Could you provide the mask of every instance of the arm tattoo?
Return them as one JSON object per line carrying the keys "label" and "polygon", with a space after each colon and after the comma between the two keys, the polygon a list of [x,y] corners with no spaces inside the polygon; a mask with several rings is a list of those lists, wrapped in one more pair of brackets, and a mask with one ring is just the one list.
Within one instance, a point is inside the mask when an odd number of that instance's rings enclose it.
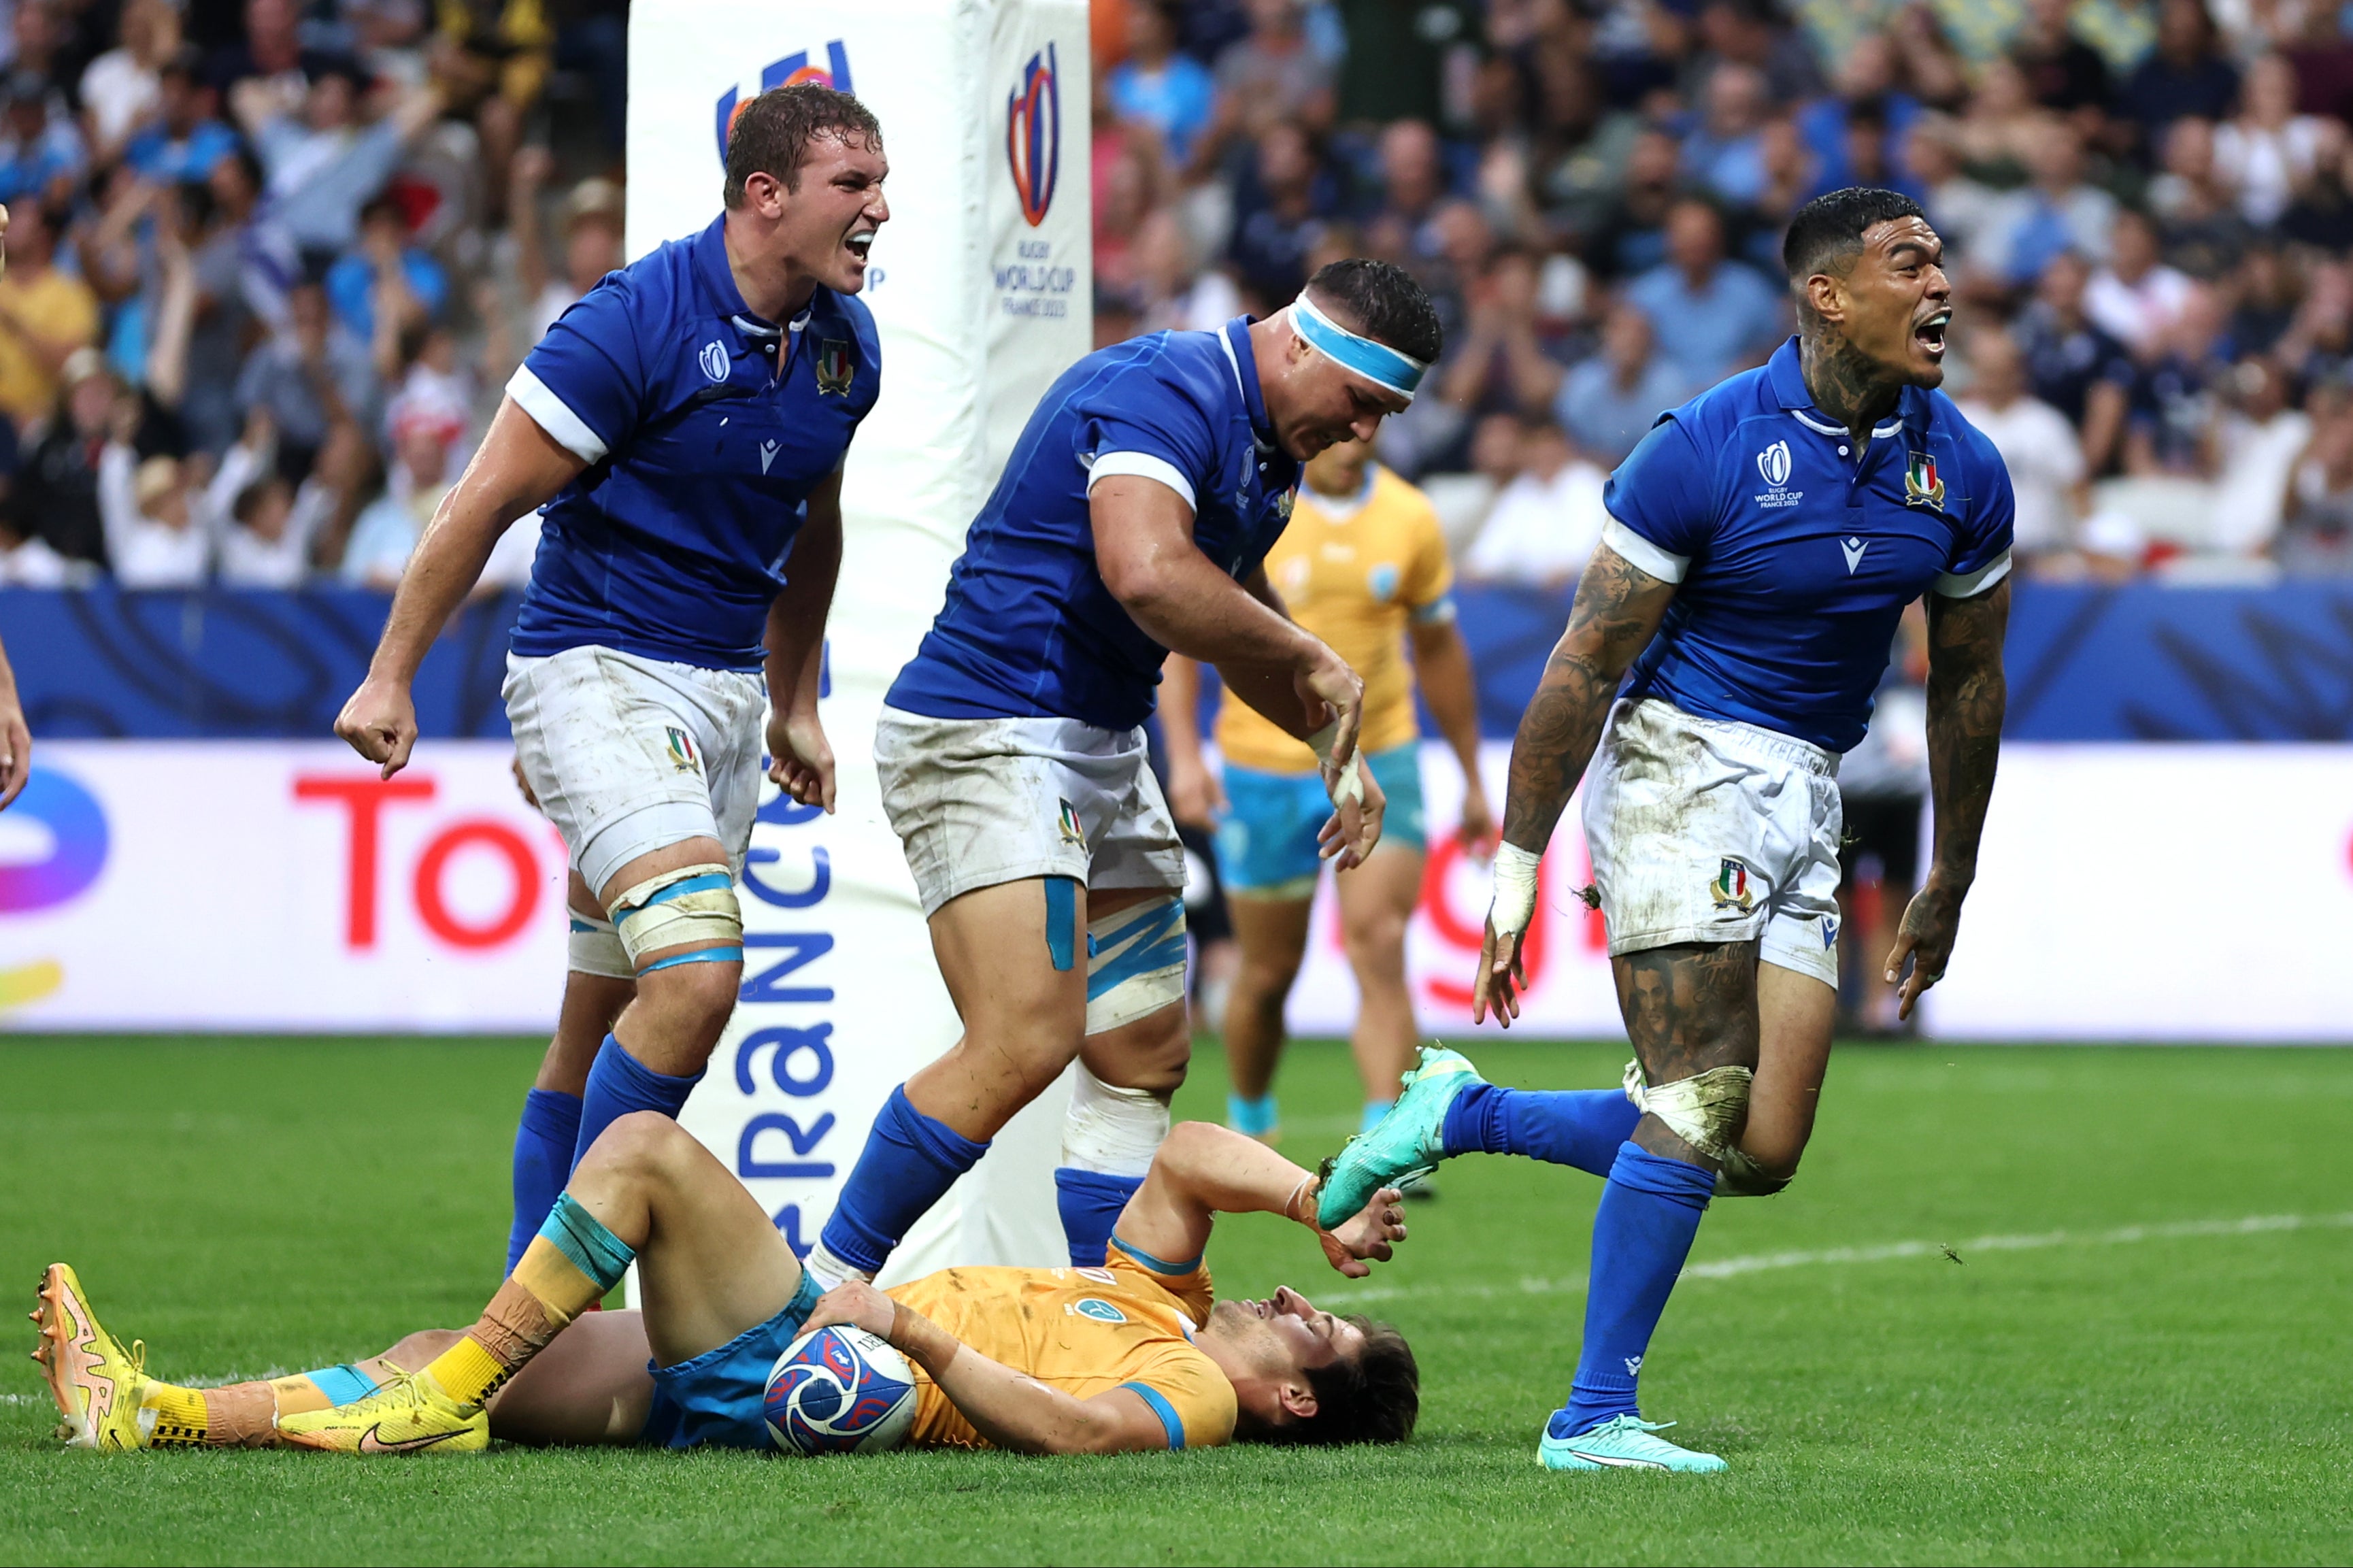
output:
{"label": "arm tattoo", "polygon": [[1973,879],[1979,840],[1996,773],[2006,700],[2002,647],[2011,588],[2006,580],[1982,595],[1963,601],[1931,595],[1929,605],[1930,668],[1927,685],[1928,738],[1935,839],[1932,875],[1964,888]]}
{"label": "arm tattoo", "polygon": [[1675,587],[1636,568],[1605,545],[1598,549],[1578,584],[1567,629],[1548,659],[1537,690],[1524,713],[1513,748],[1503,832],[1506,840],[1531,852],[1542,853],[1598,742],[1604,720],[1624,672],[1655,632]]}

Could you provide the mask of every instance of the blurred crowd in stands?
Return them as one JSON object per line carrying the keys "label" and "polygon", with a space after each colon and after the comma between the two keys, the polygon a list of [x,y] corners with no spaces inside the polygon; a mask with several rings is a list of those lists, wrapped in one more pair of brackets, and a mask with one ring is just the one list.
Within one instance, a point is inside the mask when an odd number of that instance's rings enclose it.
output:
{"label": "blurred crowd in stands", "polygon": [[[109,572],[127,587],[283,586],[316,580],[391,586],[439,497],[464,465],[513,365],[554,317],[622,258],[620,164],[626,87],[626,5],[615,0],[0,0],[0,200],[10,211],[0,318],[0,583],[73,585]],[[491,559],[491,587],[519,585],[537,540],[527,519]]]}
{"label": "blurred crowd in stands", "polygon": [[[1600,532],[1603,479],[1661,411],[1768,353],[1793,328],[1777,252],[1787,216],[1813,194],[1862,182],[1914,194],[1945,237],[1961,310],[1947,385],[2010,463],[2026,571],[2049,578],[2242,583],[2353,574],[2353,5],[2284,0],[1095,0],[1092,166],[1099,339],[1280,309],[1324,258],[1373,253],[1412,268],[1440,302],[1449,344],[1430,392],[1384,433],[1383,460],[1431,491],[1470,578],[1556,585],[1571,581]],[[626,0],[0,0],[0,198],[12,211],[0,306],[0,583],[282,585],[316,579],[388,586],[483,427],[513,364],[567,304],[620,260]],[[536,539],[526,521],[492,559],[491,586],[520,583]]]}

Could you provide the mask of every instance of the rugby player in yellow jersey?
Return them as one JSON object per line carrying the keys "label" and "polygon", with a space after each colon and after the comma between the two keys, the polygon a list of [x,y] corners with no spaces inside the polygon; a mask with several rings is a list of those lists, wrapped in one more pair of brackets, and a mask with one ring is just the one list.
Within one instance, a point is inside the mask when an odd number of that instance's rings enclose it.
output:
{"label": "rugby player in yellow jersey", "polygon": [[[1327,448],[1306,463],[1292,523],[1266,558],[1265,574],[1296,623],[1330,645],[1364,679],[1360,751],[1389,800],[1382,841],[1366,863],[1336,883],[1343,937],[1362,999],[1352,1044],[1365,1088],[1364,1126],[1377,1124],[1395,1098],[1419,1042],[1405,973],[1404,935],[1424,877],[1425,838],[1414,679],[1461,769],[1465,788],[1457,838],[1482,855],[1492,849],[1493,817],[1477,770],[1478,727],[1471,660],[1455,617],[1445,540],[1435,511],[1419,489],[1372,462],[1370,443],[1353,439]],[[1327,816],[1315,753],[1241,702],[1222,701],[1214,731],[1223,761],[1223,787],[1204,763],[1198,727],[1198,666],[1172,656],[1160,704],[1172,810],[1179,822],[1216,823],[1216,848],[1241,960],[1222,1021],[1231,1084],[1228,1124],[1261,1140],[1276,1135],[1280,1119],[1271,1088],[1282,1046],[1284,1005],[1304,954],[1319,863],[1318,834]]]}
{"label": "rugby player in yellow jersey", "polygon": [[[1216,1300],[1202,1258],[1215,1212],[1274,1212],[1315,1226],[1317,1179],[1258,1143],[1208,1122],[1173,1129],[1119,1219],[1104,1268],[952,1268],[886,1291],[855,1280],[822,1296],[758,1204],[702,1146],[666,1116],[643,1111],[620,1118],[595,1143],[520,1262],[470,1330],[415,1332],[371,1361],[272,1382],[197,1390],[146,1378],[142,1343],[128,1352],[98,1323],[73,1270],[58,1263],[45,1275],[36,1312],[37,1352],[74,1446],[113,1451],[167,1445],[294,1447],[377,1455],[479,1451],[491,1436],[524,1443],[772,1447],[763,1413],[765,1379],[783,1350],[807,1329],[849,1322],[885,1336],[910,1359],[919,1390],[910,1444],[1054,1453],[1162,1450],[1246,1441],[1327,1445],[1407,1439],[1418,1415],[1418,1369],[1394,1327],[1319,1310],[1288,1288],[1261,1301]],[[1405,1237],[1397,1191],[1385,1189],[1335,1231],[1315,1233],[1333,1267],[1359,1278]],[[646,1309],[587,1314],[634,1258]]]}

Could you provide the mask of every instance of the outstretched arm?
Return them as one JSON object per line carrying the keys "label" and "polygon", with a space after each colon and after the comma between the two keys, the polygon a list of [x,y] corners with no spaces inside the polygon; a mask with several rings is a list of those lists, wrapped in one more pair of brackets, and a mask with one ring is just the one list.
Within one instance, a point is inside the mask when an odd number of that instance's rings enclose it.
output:
{"label": "outstretched arm", "polygon": [[1960,908],[1974,879],[1978,847],[1997,768],[2007,694],[2002,652],[2011,587],[2006,578],[1988,591],[1965,600],[1929,595],[1929,670],[1926,691],[1934,843],[1929,876],[1907,907],[1885,967],[1888,983],[1897,982],[1909,957],[1913,969],[1899,991],[1899,1016],[1908,1018],[1920,995],[1942,977],[1957,939]]}
{"label": "outstretched arm", "polygon": [[424,657],[448,619],[473,588],[499,537],[514,520],[551,500],[586,464],[549,435],[510,397],[502,400],[489,432],[458,483],[445,495],[403,575],[366,678],[336,719],[335,731],[389,778],[406,765],[417,735],[410,686]]}
{"label": "outstretched arm", "polygon": [[835,807],[835,758],[819,722],[818,709],[826,628],[844,548],[840,502],[841,474],[838,469],[808,496],[806,519],[795,539],[786,566],[787,584],[772,602],[767,623],[765,673],[772,711],[767,736],[771,777],[803,805],[818,805],[830,813]]}
{"label": "outstretched arm", "polygon": [[1386,1261],[1406,1233],[1397,1191],[1385,1188],[1358,1214],[1330,1233],[1315,1226],[1317,1178],[1253,1139],[1212,1123],[1195,1121],[1175,1126],[1155,1154],[1144,1184],[1127,1203],[1115,1226],[1115,1239],[1160,1259],[1192,1260],[1202,1257],[1217,1214],[1275,1213],[1298,1221],[1313,1229],[1332,1266],[1352,1279],[1370,1273],[1368,1259]]}
{"label": "outstretched arm", "polygon": [[1598,547],[1577,588],[1567,627],[1548,659],[1537,690],[1524,713],[1514,744],[1496,872],[1496,891],[1473,984],[1473,1021],[1483,1021],[1490,1007],[1505,1026],[1518,1014],[1517,987],[1524,983],[1519,943],[1534,911],[1535,871],[1564,808],[1590,761],[1611,702],[1628,668],[1660,626],[1676,586],[1641,569],[1604,543]]}

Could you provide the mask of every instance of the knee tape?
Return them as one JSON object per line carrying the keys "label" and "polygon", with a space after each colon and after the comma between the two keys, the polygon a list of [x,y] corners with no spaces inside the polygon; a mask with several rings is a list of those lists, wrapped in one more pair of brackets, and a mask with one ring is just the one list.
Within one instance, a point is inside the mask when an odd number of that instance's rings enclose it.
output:
{"label": "knee tape", "polygon": [[1082,1064],[1078,1065],[1065,1124],[1062,1164],[1075,1169],[1126,1177],[1144,1177],[1171,1125],[1168,1102],[1150,1090],[1114,1087],[1103,1083]]}
{"label": "knee tape", "polygon": [[1726,1196],[1771,1195],[1786,1189],[1792,1178],[1770,1174],[1753,1161],[1736,1145],[1729,1145],[1721,1153],[1715,1186],[1717,1194]]}
{"label": "knee tape", "polygon": [[731,875],[723,865],[707,863],[685,867],[648,879],[624,891],[615,903],[615,924],[620,942],[633,964],[647,953],[692,942],[724,944],[671,957],[645,967],[642,973],[681,963],[702,962],[740,962],[743,956],[741,912]]}
{"label": "knee tape", "polygon": [[1184,1000],[1186,995],[1187,925],[1182,898],[1173,892],[1091,921],[1088,928],[1088,996],[1085,1028],[1088,1035],[1107,1032]]}
{"label": "knee tape", "polygon": [[1628,1064],[1623,1085],[1628,1098],[1638,1109],[1654,1116],[1692,1147],[1722,1165],[1745,1121],[1755,1074],[1749,1068],[1730,1065],[1715,1068],[1687,1079],[1662,1085],[1649,1085],[1638,1059]]}
{"label": "knee tape", "polygon": [[567,909],[570,925],[567,947],[567,969],[572,972],[617,979],[635,979],[636,970],[613,921]]}

